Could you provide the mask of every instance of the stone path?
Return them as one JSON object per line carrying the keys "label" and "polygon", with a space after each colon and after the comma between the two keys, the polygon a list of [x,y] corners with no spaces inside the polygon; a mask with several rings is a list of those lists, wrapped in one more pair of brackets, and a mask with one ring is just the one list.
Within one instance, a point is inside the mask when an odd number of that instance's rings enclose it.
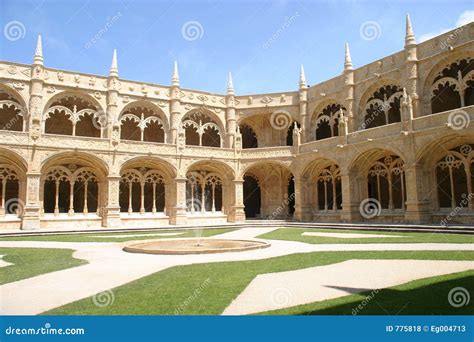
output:
{"label": "stone path", "polygon": [[3,260],[3,257],[6,255],[0,255],[0,267],[4,267],[9,266],[14,264]]}
{"label": "stone path", "polygon": [[224,311],[223,315],[244,315],[279,309],[326,300],[366,291],[391,287],[409,282],[418,279],[437,276],[474,269],[474,262],[470,261],[414,260],[349,260],[339,263],[291,271],[258,275],[247,287]]}
{"label": "stone path", "polygon": [[393,235],[373,234],[369,234],[347,233],[336,233],[316,232],[304,232],[300,235],[307,236],[327,237],[340,238],[344,238],[348,239],[355,238],[403,238],[407,236],[405,236]]}
{"label": "stone path", "polygon": [[[412,244],[408,243],[402,244],[308,244],[294,241],[272,240],[264,240],[272,243],[269,248],[233,253],[207,254],[197,255],[150,255],[129,253],[122,251],[124,243],[102,242],[0,241],[0,247],[55,248],[65,248],[75,250],[73,256],[77,258],[87,260],[89,264],[64,270],[53,272],[6,284],[0,286],[0,315],[33,315],[88,297],[173,266],[200,263],[264,259],[297,253],[303,253],[319,251],[336,251],[403,250],[407,251],[426,250],[474,250],[474,244],[454,244],[442,243]],[[209,238],[244,239],[250,239],[277,228],[246,228],[214,236]]]}

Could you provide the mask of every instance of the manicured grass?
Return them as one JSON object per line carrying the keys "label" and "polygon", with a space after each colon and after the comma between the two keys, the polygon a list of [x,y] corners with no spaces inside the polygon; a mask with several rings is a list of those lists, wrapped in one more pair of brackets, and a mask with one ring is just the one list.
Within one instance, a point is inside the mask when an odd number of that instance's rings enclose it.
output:
{"label": "manicured grass", "polygon": [[[474,243],[474,235],[462,234],[423,233],[391,232],[381,232],[354,230],[324,229],[298,228],[281,228],[259,236],[258,238],[266,239],[296,241],[314,244],[349,244],[372,243]],[[385,235],[404,236],[402,237],[394,237],[388,238],[384,237],[378,238],[340,238],[330,237],[308,236],[301,235],[305,232],[346,233],[351,233],[377,235]]]}
{"label": "manicured grass", "polygon": [[474,304],[472,300],[466,305],[456,308],[449,304],[448,295],[453,288],[464,287],[470,294],[474,294],[474,270],[442,276],[433,277],[417,280],[395,287],[380,290],[376,292],[370,291],[354,295],[350,295],[336,299],[319,302],[278,310],[262,313],[266,315],[377,315],[381,314],[394,315],[472,315],[474,311]]}
{"label": "manicured grass", "polygon": [[54,249],[32,248],[0,248],[0,255],[4,255],[3,260],[14,264],[0,268],[0,284],[3,284],[47,273],[87,264],[87,261],[71,257],[74,251],[69,249]]}
{"label": "manicured grass", "polygon": [[[98,233],[91,233],[56,235],[17,236],[13,237],[1,237],[0,241],[49,241],[72,242],[120,242],[134,240],[157,239],[193,237],[201,236],[206,237],[229,232],[236,229],[224,228],[222,229],[203,229],[200,233],[196,230],[189,229],[173,230],[134,231],[130,232],[123,232],[107,233],[106,231]],[[163,236],[152,235],[161,233],[184,233],[179,235]],[[128,237],[114,238],[113,235],[131,235]],[[143,235],[151,235],[149,236],[131,236],[134,235]],[[101,236],[110,236],[110,238],[105,238]]]}
{"label": "manicured grass", "polygon": [[[104,307],[95,306],[91,297],[55,309],[44,313],[50,315],[173,315],[177,314],[192,315],[218,315],[237,297],[258,274],[287,271],[322,265],[330,264],[352,259],[414,259],[437,260],[474,260],[474,251],[416,251],[412,252],[400,251],[381,252],[377,251],[366,251],[364,252],[320,252],[296,254],[260,260],[213,263],[179,266],[173,267],[137,280],[113,289],[114,301],[111,305]],[[446,298],[446,294],[438,298],[433,296],[429,305],[442,307],[440,312],[457,314],[456,309],[442,306]],[[407,298],[402,298],[399,303],[405,304]],[[381,309],[377,313],[382,315],[387,313]],[[406,310],[403,314],[408,314],[411,310]],[[393,297],[393,301],[397,301],[397,297]]]}

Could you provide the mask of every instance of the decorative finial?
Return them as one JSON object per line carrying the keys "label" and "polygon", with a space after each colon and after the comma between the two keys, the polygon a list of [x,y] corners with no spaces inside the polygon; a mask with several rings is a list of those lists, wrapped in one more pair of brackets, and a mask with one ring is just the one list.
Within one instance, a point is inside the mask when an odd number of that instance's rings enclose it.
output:
{"label": "decorative finial", "polygon": [[233,95],[234,93],[234,88],[233,83],[232,76],[231,72],[229,72],[228,77],[227,90],[227,94],[229,95]]}
{"label": "decorative finial", "polygon": [[117,52],[115,48],[113,51],[113,56],[111,65],[110,69],[109,76],[118,77],[118,67],[117,56]]}
{"label": "decorative finial", "polygon": [[300,72],[299,84],[300,88],[306,88],[306,80],[305,76],[304,67],[305,66],[301,65]]}
{"label": "decorative finial", "polygon": [[178,88],[180,84],[179,80],[178,65],[176,60],[174,63],[174,65],[172,79],[172,86],[177,86]]}
{"label": "decorative finial", "polygon": [[345,45],[345,56],[344,69],[347,70],[352,70],[353,68],[352,61],[350,53],[349,45],[347,42]]}
{"label": "decorative finial", "polygon": [[405,45],[417,44],[416,43],[415,36],[413,30],[410,16],[407,12],[406,19],[406,28]]}
{"label": "decorative finial", "polygon": [[41,35],[38,35],[37,42],[34,59],[34,64],[44,65],[43,64],[43,57],[42,46],[42,42]]}

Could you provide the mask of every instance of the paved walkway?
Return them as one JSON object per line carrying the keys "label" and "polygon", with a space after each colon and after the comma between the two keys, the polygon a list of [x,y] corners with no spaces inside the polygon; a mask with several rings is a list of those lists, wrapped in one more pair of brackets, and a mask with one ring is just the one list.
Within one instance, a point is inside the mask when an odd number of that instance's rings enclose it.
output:
{"label": "paved walkway", "polygon": [[470,261],[416,260],[348,260],[339,263],[291,271],[258,275],[247,287],[224,311],[223,315],[243,315],[252,314],[332,299],[356,293],[396,286],[418,279],[437,276],[474,269],[474,262]]}
{"label": "paved walkway", "polygon": [[[75,249],[74,257],[87,260],[89,264],[64,270],[53,272],[6,284],[0,286],[0,314],[27,315],[34,315],[88,297],[173,266],[199,263],[263,259],[285,255],[318,251],[335,251],[404,250],[408,251],[423,250],[474,250],[474,244],[450,244],[446,243],[416,244],[309,244],[292,241],[272,240],[269,248],[233,253],[208,254],[196,255],[150,255],[129,253],[122,251],[123,243],[105,242],[58,242],[36,241],[0,241],[0,247],[61,248]],[[265,228],[246,228],[218,235],[210,238],[249,239],[275,229]]]}

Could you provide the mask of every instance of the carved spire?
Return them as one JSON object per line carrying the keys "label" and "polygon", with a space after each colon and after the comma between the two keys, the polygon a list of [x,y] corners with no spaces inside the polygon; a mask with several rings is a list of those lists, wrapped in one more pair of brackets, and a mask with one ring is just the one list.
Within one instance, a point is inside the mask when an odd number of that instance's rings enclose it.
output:
{"label": "carved spire", "polygon": [[234,95],[234,88],[233,84],[232,75],[230,71],[228,75],[227,90],[227,94],[230,95]]}
{"label": "carved spire", "polygon": [[178,86],[180,86],[179,82],[179,78],[178,67],[177,61],[175,61],[174,64],[172,79],[172,86],[180,87]]}
{"label": "carved spire", "polygon": [[408,45],[416,44],[415,36],[413,30],[410,16],[407,12],[406,19],[406,30],[405,43],[406,47]]}
{"label": "carved spire", "polygon": [[300,89],[305,88],[306,88],[306,80],[305,76],[304,67],[305,66],[301,65],[300,70],[299,85]]}
{"label": "carved spire", "polygon": [[352,61],[349,48],[349,44],[347,42],[345,45],[345,55],[344,70],[352,70],[353,68]]}
{"label": "carved spire", "polygon": [[43,57],[42,46],[42,42],[41,35],[38,35],[36,47],[34,59],[34,64],[44,65],[43,64]]}
{"label": "carved spire", "polygon": [[118,67],[117,56],[117,52],[114,48],[112,61],[110,69],[109,76],[114,77],[118,77]]}

